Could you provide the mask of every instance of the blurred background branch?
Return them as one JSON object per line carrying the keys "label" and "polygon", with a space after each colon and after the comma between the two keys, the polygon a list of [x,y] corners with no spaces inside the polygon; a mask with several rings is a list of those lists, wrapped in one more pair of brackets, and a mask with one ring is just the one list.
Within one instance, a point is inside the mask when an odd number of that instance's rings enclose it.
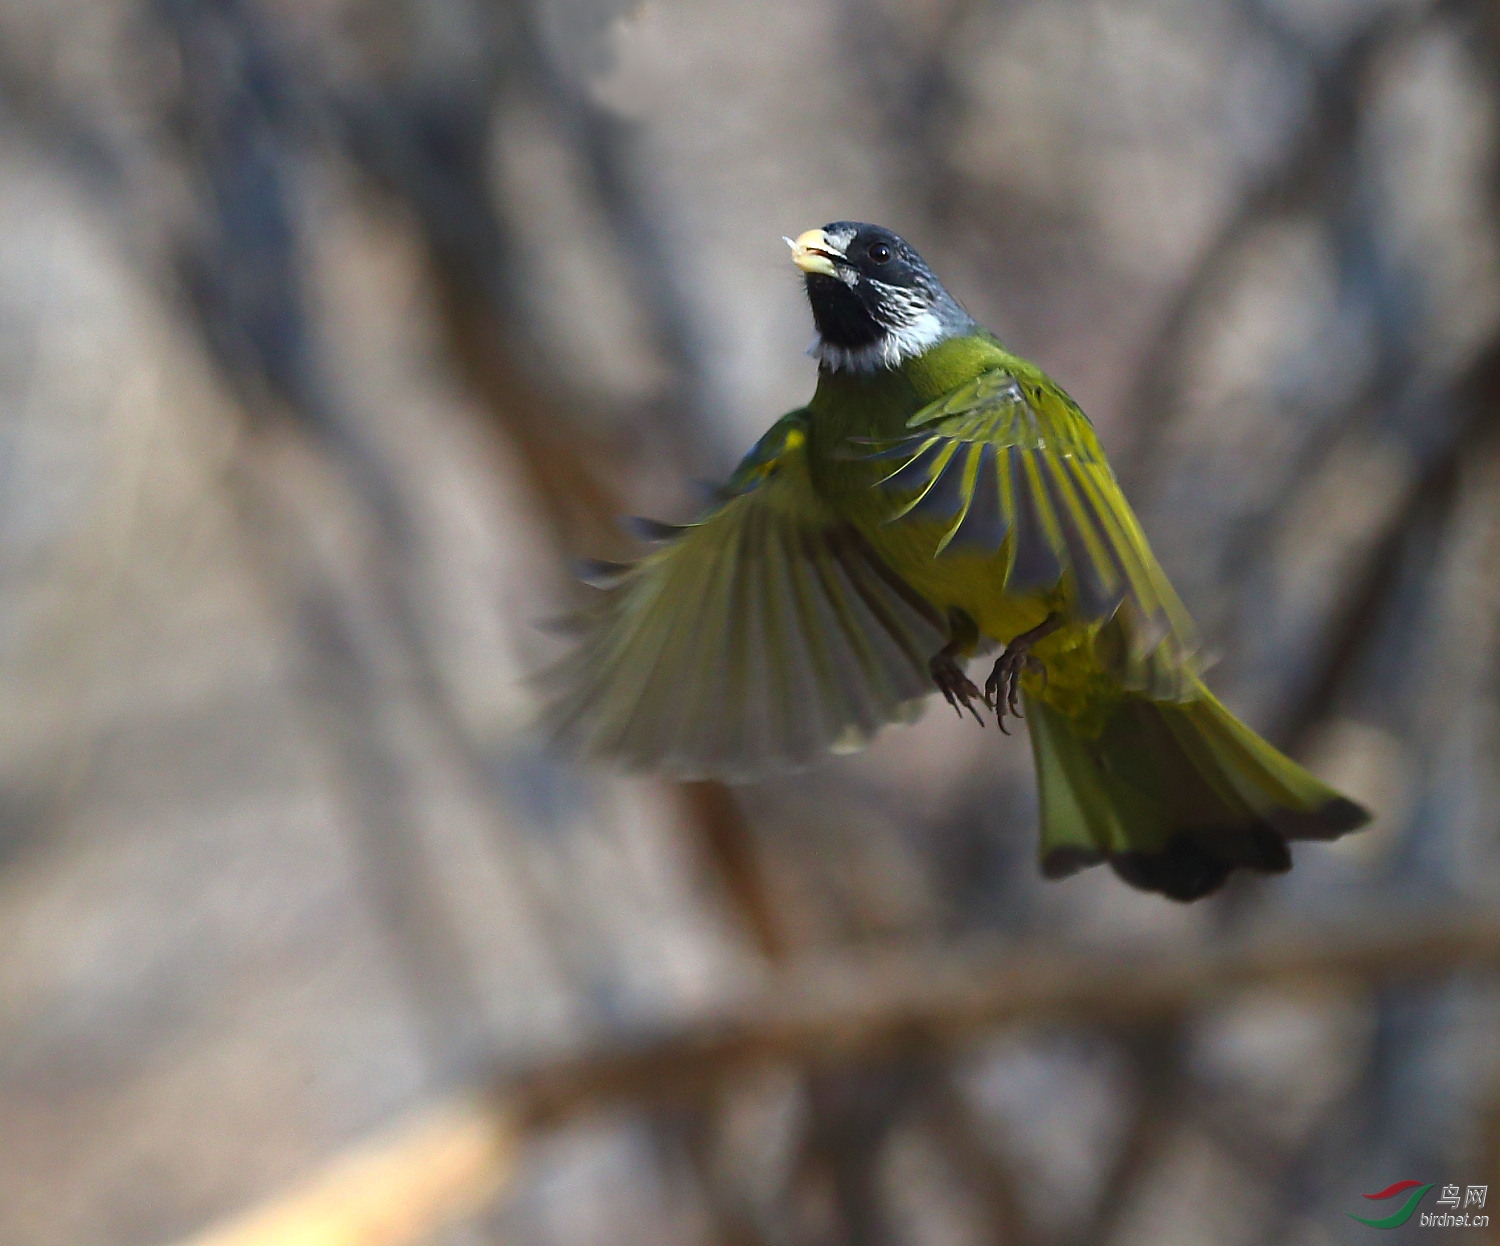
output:
{"label": "blurred background branch", "polygon": [[[499,1077],[489,1097],[416,1117],[378,1143],[341,1158],[321,1178],[256,1212],[192,1240],[196,1246],[257,1246],[272,1243],[412,1242],[471,1208],[475,1190],[503,1184],[514,1171],[518,1134],[626,1103],[710,1103],[726,1084],[765,1064],[793,1062],[815,1070],[902,1067],[949,1056],[993,1028],[1021,1023],[1119,1026],[1148,1068],[1150,1093],[1143,1098],[1094,1221],[1077,1240],[1104,1241],[1121,1197],[1164,1140],[1167,1110],[1182,1109],[1168,1089],[1185,1015],[1229,996],[1267,988],[1299,995],[1410,982],[1500,969],[1500,928],[1481,919],[1381,932],[1324,930],[1260,940],[1261,946],[1180,952],[1147,965],[1132,957],[1072,956],[1011,946],[952,950],[940,956],[899,956],[846,964],[804,964],[780,973],[754,994],[672,1034],[613,1042],[597,1052]],[[933,1088],[942,1136],[984,1191],[990,1215],[1008,1241],[1029,1236],[1004,1168],[972,1134],[979,1127],[962,1092],[945,1080]],[[833,1163],[854,1143],[846,1139],[833,1144]],[[863,1191],[850,1204],[867,1211],[873,1199]]]}

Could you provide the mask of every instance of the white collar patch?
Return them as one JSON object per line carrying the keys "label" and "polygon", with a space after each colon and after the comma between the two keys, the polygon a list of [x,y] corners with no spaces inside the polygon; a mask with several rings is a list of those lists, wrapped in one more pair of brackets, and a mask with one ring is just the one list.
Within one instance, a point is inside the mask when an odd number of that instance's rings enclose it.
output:
{"label": "white collar patch", "polygon": [[878,341],[859,347],[836,346],[817,337],[807,352],[830,371],[871,372],[883,367],[894,367],[908,359],[921,354],[953,333],[932,309],[926,309],[907,322],[888,329]]}

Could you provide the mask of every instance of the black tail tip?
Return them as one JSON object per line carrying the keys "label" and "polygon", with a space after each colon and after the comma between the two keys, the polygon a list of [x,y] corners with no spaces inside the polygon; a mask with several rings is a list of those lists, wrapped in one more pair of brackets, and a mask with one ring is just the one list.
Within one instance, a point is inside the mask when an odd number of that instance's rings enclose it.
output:
{"label": "black tail tip", "polygon": [[1131,851],[1110,856],[1110,864],[1117,876],[1134,888],[1159,893],[1174,900],[1189,902],[1210,895],[1223,885],[1236,863],[1216,859],[1191,844],[1175,844],[1162,852],[1152,853]]}
{"label": "black tail tip", "polygon": [[1286,841],[1278,831],[1263,823],[1181,832],[1170,839],[1164,849],[1154,853],[1131,851],[1111,856],[1111,865],[1118,876],[1133,886],[1185,902],[1202,898],[1219,889],[1233,870],[1240,867],[1267,873],[1285,873],[1292,864]]}
{"label": "black tail tip", "polygon": [[1116,875],[1135,889],[1160,893],[1172,899],[1187,902],[1207,896],[1221,887],[1229,873],[1241,863],[1220,859],[1180,836],[1164,850],[1155,852],[1133,851],[1111,854],[1070,847],[1057,849],[1044,856],[1041,865],[1043,876],[1053,880],[1060,879],[1107,860]]}
{"label": "black tail tip", "polygon": [[1318,812],[1317,816],[1331,837],[1359,829],[1369,824],[1373,817],[1370,811],[1356,802],[1345,797],[1339,796],[1327,802]]}
{"label": "black tail tip", "polygon": [[1308,811],[1278,809],[1266,816],[1266,821],[1282,836],[1288,839],[1329,841],[1367,825],[1373,820],[1369,810],[1354,801],[1342,796],[1334,796],[1316,809]]}
{"label": "black tail tip", "polygon": [[1237,867],[1265,873],[1285,873],[1292,865],[1287,839],[1332,839],[1366,825],[1372,817],[1364,807],[1344,797],[1335,797],[1312,813],[1281,812],[1272,820],[1244,825],[1196,829],[1177,833],[1158,851],[1131,850],[1110,854],[1072,847],[1056,848],[1042,860],[1042,873],[1049,879],[1061,878],[1105,860],[1122,880],[1138,890],[1154,892],[1186,903],[1215,893]]}
{"label": "black tail tip", "polygon": [[1110,854],[1069,846],[1047,853],[1041,862],[1043,876],[1057,880],[1106,859],[1117,876],[1136,889],[1158,893],[1182,903],[1200,899],[1218,890],[1235,868],[1246,868],[1265,873],[1284,873],[1291,868],[1291,858],[1284,835],[1265,823],[1190,830],[1174,835],[1161,850],[1130,850]]}

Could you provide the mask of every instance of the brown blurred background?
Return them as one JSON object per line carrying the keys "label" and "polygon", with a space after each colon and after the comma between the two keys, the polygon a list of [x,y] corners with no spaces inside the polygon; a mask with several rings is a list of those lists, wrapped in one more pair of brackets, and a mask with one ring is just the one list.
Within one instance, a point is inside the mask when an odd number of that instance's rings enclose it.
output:
{"label": "brown blurred background", "polygon": [[[343,1183],[344,1202],[410,1201],[381,1227],[300,1239],[252,1220],[240,1242],[744,1246],[1369,1242],[1367,1194],[1402,1178],[1465,1186],[1500,1177],[1500,419],[1500,9],[1475,0],[582,0],[2,0],[0,56],[0,1245],[158,1246],[297,1190],[370,1136],[394,1138],[394,1176]],[[570,557],[624,553],[616,513],[683,519],[765,426],[811,391],[810,324],[781,237],[837,217],[879,221],[908,236],[976,316],[1051,372],[1089,410],[1158,551],[1219,658],[1210,682],[1249,721],[1379,811],[1374,828],[1190,908],[1133,892],[1099,869],[1055,885],[1038,879],[1029,749],[940,712],[799,779],[730,791],[582,773],[550,759],[531,732],[529,678],[558,651],[543,623],[571,600]],[[518,1149],[442,1167],[462,1129],[403,1124],[478,1087],[474,1120]]]}

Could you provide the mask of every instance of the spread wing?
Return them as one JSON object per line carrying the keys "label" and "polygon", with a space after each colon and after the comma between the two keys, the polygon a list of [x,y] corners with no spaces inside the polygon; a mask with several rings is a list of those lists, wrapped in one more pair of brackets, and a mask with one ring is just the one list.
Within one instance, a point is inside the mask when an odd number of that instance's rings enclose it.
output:
{"label": "spread wing", "polygon": [[938,553],[963,549],[1005,555],[1005,592],[1017,596],[1044,594],[1062,586],[1075,617],[1118,624],[1101,629],[1099,650],[1125,685],[1160,698],[1179,698],[1190,690],[1190,658],[1195,646],[1191,622],[1153,554],[1105,459],[1088,419],[1070,398],[1044,378],[998,369],[986,372],[915,414],[903,436],[854,444],[851,456],[882,465],[878,487],[893,494],[898,506],[891,524],[919,520],[944,525]]}
{"label": "spread wing", "polygon": [[827,751],[853,751],[889,721],[911,718],[933,686],[927,663],[947,639],[941,616],[897,579],[856,532],[825,504],[809,482],[801,412],[777,423],[734,475],[722,504],[688,527],[649,526],[658,547],[634,564],[609,568],[597,601],[577,618],[582,641],[547,678],[553,694],[545,716],[551,735],[567,753],[682,777],[744,778],[808,764]]}

